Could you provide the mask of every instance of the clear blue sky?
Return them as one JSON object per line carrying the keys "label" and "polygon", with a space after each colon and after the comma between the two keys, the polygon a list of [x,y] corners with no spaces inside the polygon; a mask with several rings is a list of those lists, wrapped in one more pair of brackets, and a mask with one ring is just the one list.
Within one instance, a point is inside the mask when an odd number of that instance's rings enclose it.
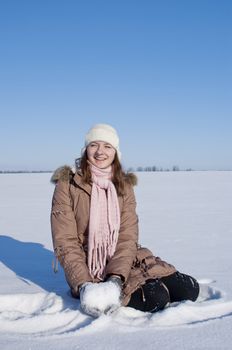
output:
{"label": "clear blue sky", "polygon": [[109,123],[119,131],[123,164],[126,168],[151,165],[167,168],[177,165],[182,169],[232,169],[232,1],[218,0],[30,0],[1,0],[0,5],[0,142],[0,170],[11,169],[53,169],[65,163],[72,165],[75,158],[79,156],[86,132],[95,123]]}

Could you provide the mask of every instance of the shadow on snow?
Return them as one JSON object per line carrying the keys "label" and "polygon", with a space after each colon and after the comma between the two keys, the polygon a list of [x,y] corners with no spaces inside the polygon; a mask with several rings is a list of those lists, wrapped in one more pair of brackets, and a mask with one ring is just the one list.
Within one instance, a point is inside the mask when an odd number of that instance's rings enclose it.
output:
{"label": "shadow on snow", "polygon": [[7,267],[15,273],[20,280],[27,284],[34,283],[46,291],[55,293],[59,295],[67,294],[68,287],[64,277],[63,271],[60,267],[59,273],[55,274],[52,268],[52,262],[54,258],[53,252],[47,249],[41,243],[27,242],[23,242],[6,235],[0,235],[0,261]]}

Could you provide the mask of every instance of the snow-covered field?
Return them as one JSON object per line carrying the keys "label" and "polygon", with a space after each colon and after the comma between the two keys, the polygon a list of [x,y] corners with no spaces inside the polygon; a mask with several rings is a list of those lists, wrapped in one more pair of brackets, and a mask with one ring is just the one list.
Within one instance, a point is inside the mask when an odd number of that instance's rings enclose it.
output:
{"label": "snow-covered field", "polygon": [[232,279],[231,275],[232,261],[232,172],[160,172],[156,173],[138,173],[139,184],[136,188],[137,202],[137,210],[140,220],[140,242],[151,249],[154,253],[173,264],[181,271],[192,275],[204,284],[208,292],[205,300],[197,303],[187,302],[176,304],[156,314],[144,313],[128,308],[121,308],[111,316],[102,316],[97,319],[84,315],[79,307],[79,302],[70,298],[61,267],[57,275],[52,272],[53,255],[49,220],[51,200],[54,187],[49,182],[51,174],[0,174],[0,336],[0,350],[15,349],[19,350],[32,349],[70,349],[93,349],[100,350],[111,349],[159,349],[163,350],[182,349],[232,349]]}

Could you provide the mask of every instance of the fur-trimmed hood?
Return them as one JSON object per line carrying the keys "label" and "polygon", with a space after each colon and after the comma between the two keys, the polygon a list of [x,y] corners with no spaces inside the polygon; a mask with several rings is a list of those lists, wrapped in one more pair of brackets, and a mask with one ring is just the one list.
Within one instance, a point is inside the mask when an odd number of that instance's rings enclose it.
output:
{"label": "fur-trimmed hood", "polygon": [[50,183],[56,184],[59,180],[67,182],[72,178],[75,172],[73,171],[74,169],[67,165],[65,165],[56,169],[53,174],[50,180],[52,182]]}
{"label": "fur-trimmed hood", "polygon": [[[51,181],[51,183],[55,184],[60,180],[65,182],[69,182],[72,177],[74,176],[75,172],[79,172],[77,173],[80,174],[80,171],[67,165],[65,165],[56,169],[53,174],[50,181]],[[125,173],[125,182],[133,186],[137,185],[138,179],[137,181],[137,176],[133,173],[129,172],[131,173]]]}

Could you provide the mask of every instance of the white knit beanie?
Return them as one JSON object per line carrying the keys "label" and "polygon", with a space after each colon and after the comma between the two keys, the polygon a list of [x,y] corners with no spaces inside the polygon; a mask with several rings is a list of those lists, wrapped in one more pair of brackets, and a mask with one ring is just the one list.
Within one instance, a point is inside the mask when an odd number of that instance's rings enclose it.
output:
{"label": "white knit beanie", "polygon": [[82,150],[82,155],[86,149],[86,148],[91,142],[98,141],[102,141],[106,142],[110,144],[114,147],[117,152],[117,154],[120,161],[121,157],[121,153],[119,147],[119,138],[116,130],[111,126],[107,124],[96,124],[89,130],[85,137],[85,145],[83,149]]}

